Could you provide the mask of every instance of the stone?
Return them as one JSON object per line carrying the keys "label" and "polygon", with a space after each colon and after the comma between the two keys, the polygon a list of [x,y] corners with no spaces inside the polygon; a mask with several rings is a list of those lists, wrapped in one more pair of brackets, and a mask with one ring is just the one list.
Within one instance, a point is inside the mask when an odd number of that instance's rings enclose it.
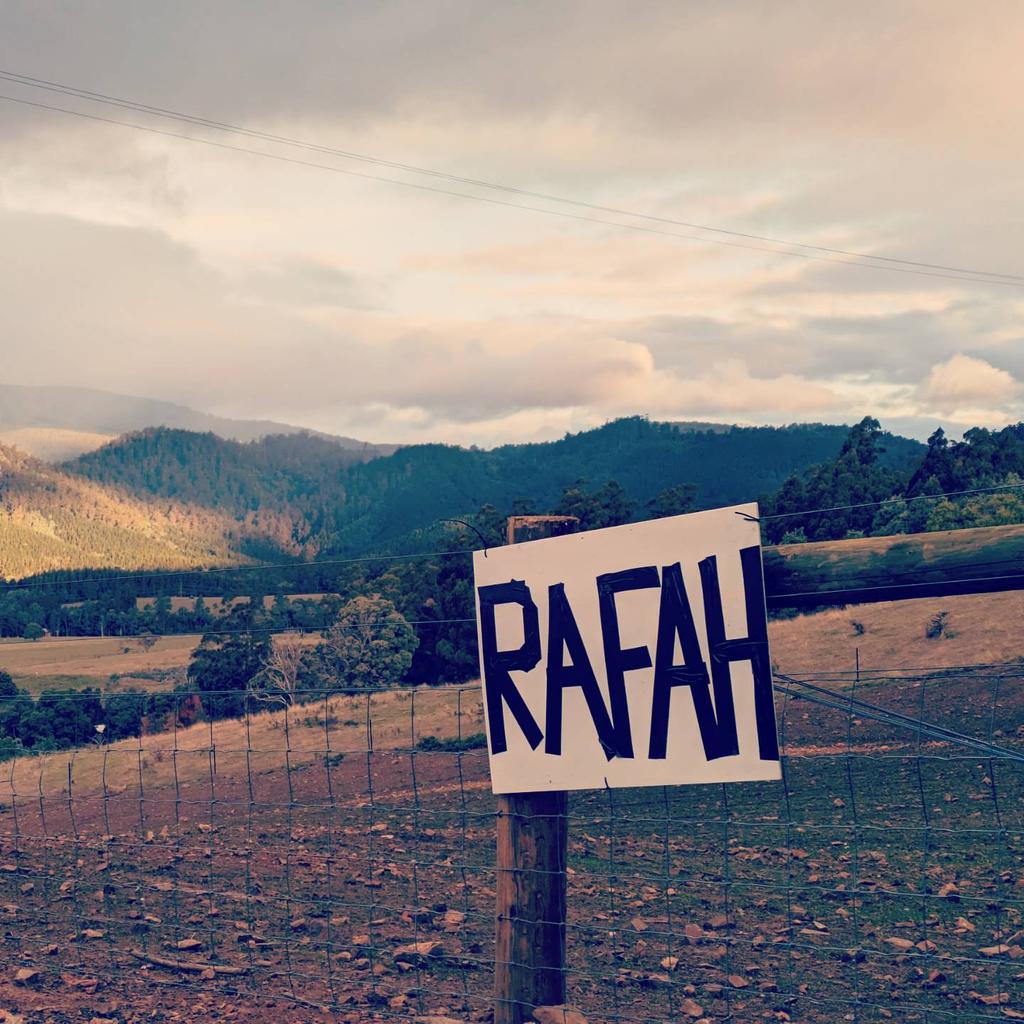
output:
{"label": "stone", "polygon": [[579,1010],[563,1004],[564,1005],[536,1007],[533,1012],[533,1019],[540,1024],[587,1024],[587,1020]]}

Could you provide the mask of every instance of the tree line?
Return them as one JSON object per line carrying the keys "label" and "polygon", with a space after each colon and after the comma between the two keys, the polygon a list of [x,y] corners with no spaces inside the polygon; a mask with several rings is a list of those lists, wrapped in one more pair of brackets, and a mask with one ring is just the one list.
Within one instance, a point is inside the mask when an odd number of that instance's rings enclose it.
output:
{"label": "tree line", "polygon": [[[975,428],[966,432],[961,441],[951,442],[940,428],[933,433],[919,462],[908,471],[900,472],[883,462],[884,436],[877,420],[868,416],[852,428],[838,455],[801,475],[792,474],[779,489],[761,501],[764,540],[769,543],[798,543],[1024,523],[1024,424],[1016,424],[997,431]],[[957,493],[982,490],[989,493]]]}
{"label": "tree line", "polygon": [[[0,632],[4,635],[152,635],[203,632],[189,666],[187,682],[174,693],[47,691],[36,701],[0,675],[0,752],[34,751],[109,741],[164,727],[173,713],[180,721],[241,715],[247,708],[285,705],[341,689],[464,682],[478,672],[470,553],[475,547],[503,544],[507,515],[545,512],[577,516],[584,531],[687,512],[701,505],[697,485],[675,482],[641,504],[613,479],[596,486],[580,480],[565,489],[551,508],[520,498],[503,510],[486,504],[463,523],[450,523],[424,539],[444,555],[402,560],[387,557],[341,565],[256,566],[232,573],[175,573],[128,579],[119,573],[51,574],[43,587],[8,587],[0,591]],[[768,543],[788,543],[1024,522],[1024,424],[995,431],[976,429],[954,443],[936,430],[917,464],[902,472],[884,458],[886,438],[877,421],[867,417],[851,429],[836,456],[789,480],[761,500],[763,536]],[[174,593],[189,593],[197,598],[190,606],[171,610]],[[230,611],[214,616],[206,602],[217,596]],[[273,635],[288,630],[314,634],[313,641]],[[991,493],[939,496],[991,487]],[[318,598],[287,599],[301,594],[320,594]],[[140,608],[139,596],[156,598]]]}
{"label": "tree line", "polygon": [[390,600],[376,595],[360,595],[347,602],[319,635],[319,642],[310,643],[300,634],[275,635],[260,628],[250,610],[244,607],[229,615],[229,631],[205,634],[193,653],[187,671],[187,681],[166,692],[146,692],[132,688],[106,693],[95,688],[44,691],[36,701],[6,672],[0,669],[0,761],[28,753],[41,753],[93,744],[101,745],[136,736],[160,732],[197,721],[239,717],[250,711],[320,700],[333,693],[392,686],[406,678],[419,642],[415,631]]}

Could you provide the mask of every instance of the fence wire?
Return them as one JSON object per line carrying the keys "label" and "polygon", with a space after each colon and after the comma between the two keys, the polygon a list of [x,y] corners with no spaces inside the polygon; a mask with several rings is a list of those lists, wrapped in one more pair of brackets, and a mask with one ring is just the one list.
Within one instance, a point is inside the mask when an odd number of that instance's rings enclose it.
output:
{"label": "fence wire", "polygon": [[[479,690],[477,686],[320,695],[283,710],[247,710],[241,719],[190,723],[195,695],[177,691],[166,729],[116,743],[12,760],[0,766],[1,1007],[34,1021],[193,1019],[387,1021],[434,1015],[461,1021],[488,1021],[493,1008],[496,801],[490,793]],[[1024,1017],[1024,667],[1003,664],[923,673],[821,674],[780,682],[777,698],[784,766],[783,782],[575,793],[568,802],[568,984],[570,1001],[593,1022],[735,1021],[852,1022],[1005,1021]]]}

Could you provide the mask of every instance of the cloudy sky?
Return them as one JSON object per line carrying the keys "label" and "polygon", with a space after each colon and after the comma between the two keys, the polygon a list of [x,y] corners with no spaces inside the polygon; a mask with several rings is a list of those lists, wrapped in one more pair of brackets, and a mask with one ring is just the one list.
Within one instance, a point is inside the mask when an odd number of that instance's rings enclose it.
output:
{"label": "cloudy sky", "polygon": [[[0,80],[0,94],[191,136],[192,142],[0,100],[0,374],[7,383],[84,385],[177,401],[224,415],[273,418],[379,441],[440,440],[482,444],[555,436],[626,414],[736,422],[850,421],[872,412],[893,428],[920,435],[939,421],[956,433],[973,424],[997,426],[1024,418],[1024,283],[956,279],[787,256],[825,254],[683,227],[671,221],[921,262],[1021,275],[1024,231],[1024,6],[1016,2],[603,2],[301,2],[145,3],[6,0],[0,11],[0,69],[312,143],[663,219],[646,220],[502,192],[188,125]],[[500,201],[492,204],[408,186],[413,184]]]}

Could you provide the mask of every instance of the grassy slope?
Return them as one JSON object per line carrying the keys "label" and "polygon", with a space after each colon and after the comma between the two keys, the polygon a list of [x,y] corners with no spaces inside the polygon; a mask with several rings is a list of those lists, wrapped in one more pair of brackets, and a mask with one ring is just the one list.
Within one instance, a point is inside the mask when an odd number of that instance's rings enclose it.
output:
{"label": "grassy slope", "polygon": [[238,554],[237,524],[229,517],[212,511],[186,508],[173,501],[136,498],[61,471],[8,447],[0,446],[0,577],[15,578],[53,569],[107,567],[124,569],[177,568],[248,561]]}
{"label": "grassy slope", "polygon": [[[772,657],[780,672],[794,674],[852,670],[857,648],[866,671],[893,667],[930,668],[1008,661],[1024,656],[1024,639],[1018,627],[1024,615],[1024,593],[1009,593],[901,601],[836,609],[770,622]],[[129,677],[185,668],[198,639],[195,635],[161,637],[148,649],[135,638],[51,638],[38,641],[0,640],[0,668],[12,673],[19,685],[37,691],[45,685],[108,686],[111,675],[123,676],[123,685],[135,685]],[[924,631],[933,617],[942,611],[948,612],[946,635],[928,640]],[[853,622],[862,624],[864,633],[858,635]]]}
{"label": "grassy slope", "polygon": [[[771,623],[770,634],[773,661],[783,673],[796,675],[834,671],[852,671],[859,648],[862,668],[871,671],[894,668],[934,668],[1008,661],[1024,656],[1024,638],[1018,626],[1024,614],[1024,593],[969,595],[854,606],[829,610]],[[942,611],[948,612],[945,634],[937,639],[926,638],[926,628],[934,616]],[[854,622],[862,624],[864,633],[858,636]]]}
{"label": "grassy slope", "polygon": [[[200,638],[192,634],[160,637],[148,648],[135,638],[99,637],[50,638],[37,641],[0,639],[0,668],[10,673],[20,687],[36,692],[46,688],[78,688],[88,686],[111,689],[111,676],[119,676],[121,687],[135,686],[162,674],[183,673]],[[319,643],[319,635],[306,635],[302,639],[311,644]],[[154,688],[170,689],[169,683]]]}
{"label": "grassy slope", "polygon": [[949,578],[985,578],[1013,572],[1024,560],[1024,523],[927,533],[863,538],[777,546],[764,549],[766,585],[770,594],[802,593],[862,586],[880,586],[901,583],[921,583]]}
{"label": "grassy slope", "polygon": [[[203,780],[209,777],[211,736],[216,749],[218,777],[245,778],[248,771],[247,754],[261,775],[322,761],[328,746],[337,755],[366,754],[367,697],[341,696],[322,702],[300,706],[286,715],[280,711],[259,712],[245,719],[200,724],[144,737],[143,782],[146,789],[171,785],[176,775],[180,785]],[[478,688],[440,689],[383,693],[370,697],[374,749],[406,748],[427,736],[455,736],[460,725],[463,736],[483,732],[482,709]],[[105,770],[109,791],[117,794],[138,783],[140,739],[130,739],[102,747],[90,747],[35,757],[22,757],[10,762],[11,782],[17,792],[60,793],[66,788],[68,760],[73,757],[76,789],[83,793],[101,788]],[[410,713],[415,700],[415,719]]]}
{"label": "grassy slope", "polygon": [[[837,609],[771,623],[772,656],[780,671],[796,675],[853,669],[855,649],[859,647],[864,669],[935,668],[1010,660],[1024,656],[1024,642],[1017,628],[1024,610],[1024,594],[966,596]],[[309,764],[323,757],[328,735],[333,752],[366,752],[367,696],[330,698],[325,727],[323,701],[290,711],[285,735],[285,714],[271,710],[254,715],[248,721],[206,722],[145,738],[145,785],[165,785],[172,779],[175,748],[180,782],[197,781],[206,777],[211,736],[217,748],[218,773],[244,775],[246,751],[255,752],[261,773],[284,769],[285,748],[289,746],[292,765]],[[44,678],[58,672],[69,678],[77,674],[101,685],[112,671],[127,674],[186,664],[196,637],[166,637],[146,651],[135,641],[86,638],[0,644],[0,664],[23,679]],[[477,685],[387,693],[370,696],[375,749],[406,747],[425,736],[471,735],[482,731],[482,709]],[[139,740],[127,740],[103,749],[87,748],[75,754],[76,784],[87,790],[100,781],[105,756],[109,778],[119,778],[118,767],[136,774]],[[58,792],[65,783],[68,752],[14,761],[15,787],[35,792],[41,772],[45,791]],[[926,624],[939,610],[948,612],[948,637],[926,639]],[[855,635],[854,620],[865,626],[863,635]]]}

